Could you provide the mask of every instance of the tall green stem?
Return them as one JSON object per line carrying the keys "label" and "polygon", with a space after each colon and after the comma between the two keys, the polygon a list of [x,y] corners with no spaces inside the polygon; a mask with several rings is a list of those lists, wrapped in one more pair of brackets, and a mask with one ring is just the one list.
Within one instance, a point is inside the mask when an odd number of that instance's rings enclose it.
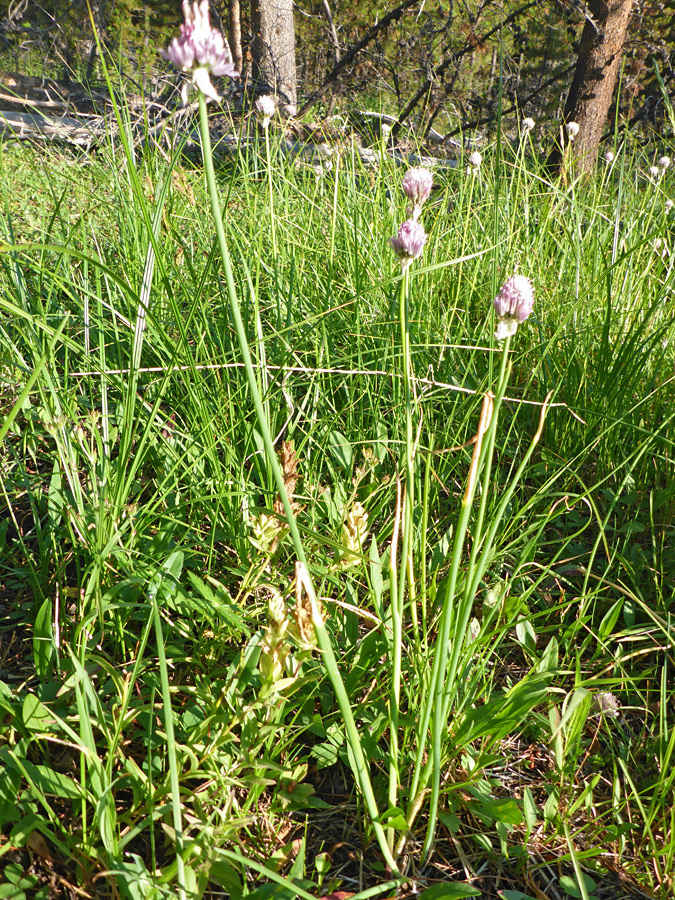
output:
{"label": "tall green stem", "polygon": [[[408,312],[409,284],[409,264],[403,266],[400,284],[399,304],[406,429],[405,462],[405,489],[403,503],[403,515],[402,548],[398,578],[395,573],[394,546],[390,557],[391,580],[392,649],[391,654],[392,673],[389,716],[390,738],[389,786],[388,800],[390,807],[396,807],[399,782],[398,743],[404,603],[406,583],[413,584],[412,561],[412,539],[414,496],[414,447],[413,443],[410,341]],[[394,847],[394,829],[388,829],[389,847]]]}
{"label": "tall green stem", "polygon": [[271,233],[274,265],[276,271],[278,253],[277,249],[276,230],[274,203],[274,193],[273,176],[271,162],[271,153],[269,135],[269,129],[266,125],[264,129],[265,136],[266,158],[268,182],[268,189],[270,208]]}
{"label": "tall green stem", "polygon": [[406,429],[406,486],[403,521],[404,525],[401,565],[401,576],[399,584],[399,607],[402,618],[403,613],[405,585],[409,586],[411,601],[410,607],[417,649],[420,650],[416,606],[414,602],[414,590],[415,586],[413,566],[413,530],[414,490],[414,458],[415,450],[413,438],[413,375],[410,351],[410,330],[409,307],[410,285],[409,265],[405,265],[402,272],[400,299],[400,314]]}
{"label": "tall green stem", "polygon": [[511,336],[507,336],[504,343],[491,420],[483,444],[478,470],[482,473],[482,486],[480,503],[473,530],[473,538],[469,563],[465,578],[465,589],[454,629],[455,636],[446,677],[445,700],[443,707],[443,720],[447,721],[449,714],[449,702],[456,683],[456,672],[464,636],[466,632],[473,603],[475,585],[472,577],[479,551],[485,547],[482,533],[487,501],[490,494],[489,488],[499,414],[501,405],[506,389],[510,372],[509,355]]}
{"label": "tall green stem", "polygon": [[156,594],[152,593],[151,600],[156,637],[161,683],[164,719],[171,788],[171,800],[176,847],[176,857],[178,888],[178,900],[186,900],[186,888],[184,858],[184,843],[182,827],[182,819],[180,795],[180,789],[173,722],[173,717],[167,664],[159,610]]}
{"label": "tall green stem", "polygon": [[398,869],[387,843],[385,832],[381,823],[368,769],[348,698],[309,572],[299,531],[287,492],[258,388],[236,290],[219,201],[214,171],[205,96],[199,92],[200,131],[204,166],[212,213],[228,291],[231,313],[235,328],[251,397],[267,455],[267,462],[271,469],[284,510],[297,558],[304,574],[304,586],[310,600],[314,628],[324,664],[342,715],[353,762],[354,772],[366,805],[380,849],[393,874],[398,875]]}
{"label": "tall green stem", "polygon": [[[485,396],[472,462],[458,520],[445,598],[441,614],[430,686],[422,717],[416,763],[411,792],[411,803],[415,806],[420,788],[424,791],[431,776],[431,795],[428,827],[422,856],[427,856],[434,839],[440,791],[443,735],[447,727],[448,710],[447,696],[454,687],[459,656],[467,627],[472,601],[465,592],[459,610],[455,604],[458,575],[472,506],[481,471],[486,473],[483,480],[483,495],[479,517],[482,521],[491,465],[499,406],[504,394],[508,377],[508,357],[510,338],[505,342],[495,397]],[[421,768],[426,739],[426,732],[432,717],[432,751],[423,773]],[[454,625],[452,649],[448,665],[448,648],[451,625]],[[474,543],[479,541],[479,532],[474,535]]]}

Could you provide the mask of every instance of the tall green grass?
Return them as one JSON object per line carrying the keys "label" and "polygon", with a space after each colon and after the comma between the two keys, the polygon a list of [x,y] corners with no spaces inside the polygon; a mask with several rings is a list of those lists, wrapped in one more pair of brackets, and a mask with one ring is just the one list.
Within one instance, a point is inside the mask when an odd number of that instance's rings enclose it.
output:
{"label": "tall green grass", "polygon": [[[568,860],[567,883],[589,894],[586,877],[599,882],[607,852],[664,897],[673,860],[672,691],[673,364],[672,261],[654,241],[671,242],[668,173],[655,185],[644,178],[645,160],[628,146],[590,179],[553,182],[523,144],[487,147],[480,172],[441,168],[423,219],[430,236],[423,259],[410,270],[406,329],[411,361],[402,357],[399,268],[387,243],[405,214],[398,167],[386,157],[372,170],[345,146],[323,173],[286,158],[273,131],[268,146],[218,163],[213,174],[224,229],[217,235],[202,167],[180,156],[116,143],[87,158],[1,147],[3,448],[1,578],[4,600],[0,751],[7,775],[0,789],[1,857],[21,881],[15,849],[45,841],[59,872],[92,891],[113,883],[125,897],[264,895],[274,881],[287,896],[373,887],[384,895],[411,875],[433,879],[451,840],[511,866],[515,884],[531,872],[534,848],[545,846]],[[535,283],[536,309],[505,351],[492,339],[494,287],[517,268]],[[481,444],[474,441],[488,391],[498,406]],[[551,749],[535,781],[515,758]],[[621,704],[618,717],[602,713],[595,697],[609,690]],[[360,862],[343,871],[336,843],[354,844]],[[338,804],[327,786],[333,778],[347,796]],[[249,346],[251,364],[247,381],[241,346]],[[474,452],[477,474],[466,492]]]}

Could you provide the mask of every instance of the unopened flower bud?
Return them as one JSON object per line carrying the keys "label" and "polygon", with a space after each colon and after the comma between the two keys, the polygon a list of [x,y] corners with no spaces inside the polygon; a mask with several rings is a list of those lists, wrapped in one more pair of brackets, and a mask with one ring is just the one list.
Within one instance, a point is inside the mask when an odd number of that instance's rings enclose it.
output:
{"label": "unopened flower bud", "polygon": [[667,242],[661,237],[657,237],[653,242],[653,248],[655,253],[665,260],[669,257],[670,253]]}
{"label": "unopened flower bud", "polygon": [[283,597],[279,591],[272,589],[268,605],[268,614],[271,621],[277,625],[281,625],[287,620],[286,606]]}

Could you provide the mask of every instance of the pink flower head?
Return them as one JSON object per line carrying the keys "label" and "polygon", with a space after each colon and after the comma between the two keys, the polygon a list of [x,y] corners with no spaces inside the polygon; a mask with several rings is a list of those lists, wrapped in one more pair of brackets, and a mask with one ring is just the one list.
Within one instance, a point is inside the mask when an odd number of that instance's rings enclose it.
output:
{"label": "pink flower head", "polygon": [[221,99],[210,80],[210,75],[235,77],[239,74],[233,64],[229,48],[221,33],[210,26],[208,0],[183,0],[184,24],[180,26],[181,36],[173,40],[166,51],[160,51],[162,55],[181,71],[191,73],[191,80],[184,85],[182,92],[184,102],[187,103],[187,97],[190,87],[194,86],[207,97],[217,101]]}
{"label": "pink flower head", "polygon": [[405,221],[400,227],[397,235],[388,239],[395,253],[401,260],[402,265],[405,270],[412,260],[421,256],[426,242],[427,238],[424,228],[420,222],[413,218]]}
{"label": "pink flower head", "polygon": [[422,167],[413,167],[407,171],[402,181],[402,189],[407,198],[412,201],[413,206],[410,212],[414,220],[418,218],[422,207],[430,195],[433,184],[433,174],[429,169]]}
{"label": "pink flower head", "polygon": [[520,275],[512,275],[503,285],[494,300],[494,308],[498,321],[495,336],[498,341],[515,334],[519,324],[523,323],[532,313],[534,302],[534,292],[532,284],[527,277]]}

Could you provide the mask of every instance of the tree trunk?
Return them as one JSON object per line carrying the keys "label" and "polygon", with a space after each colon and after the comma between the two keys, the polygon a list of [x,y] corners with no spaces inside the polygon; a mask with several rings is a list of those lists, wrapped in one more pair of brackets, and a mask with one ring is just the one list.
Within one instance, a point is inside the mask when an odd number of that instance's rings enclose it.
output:
{"label": "tree trunk", "polygon": [[234,64],[238,72],[242,73],[243,61],[241,24],[240,0],[229,0],[228,5],[228,20],[229,44],[231,51]]}
{"label": "tree trunk", "polygon": [[[573,143],[573,155],[581,171],[591,171],[597,160],[599,143],[605,126],[615,87],[633,0],[588,0],[586,21],[583,30],[575,73],[566,103],[564,118],[566,123],[575,122],[579,125],[579,132]],[[561,160],[561,150],[556,150],[548,161],[558,167]],[[563,142],[568,143],[567,135],[563,129]]]}
{"label": "tree trunk", "polygon": [[[106,0],[90,0],[88,7],[92,18],[86,22],[85,29],[87,30],[91,29],[93,20],[93,25],[102,43],[104,40],[104,32],[106,24]],[[85,51],[88,57],[85,77],[85,81],[88,82],[92,79],[97,56],[98,49],[96,41],[96,35],[92,33],[92,38],[86,42]]]}
{"label": "tree trunk", "polygon": [[295,42],[292,0],[251,0],[252,52],[252,75],[259,91],[275,94],[281,102],[281,106],[296,108],[296,79]]}

